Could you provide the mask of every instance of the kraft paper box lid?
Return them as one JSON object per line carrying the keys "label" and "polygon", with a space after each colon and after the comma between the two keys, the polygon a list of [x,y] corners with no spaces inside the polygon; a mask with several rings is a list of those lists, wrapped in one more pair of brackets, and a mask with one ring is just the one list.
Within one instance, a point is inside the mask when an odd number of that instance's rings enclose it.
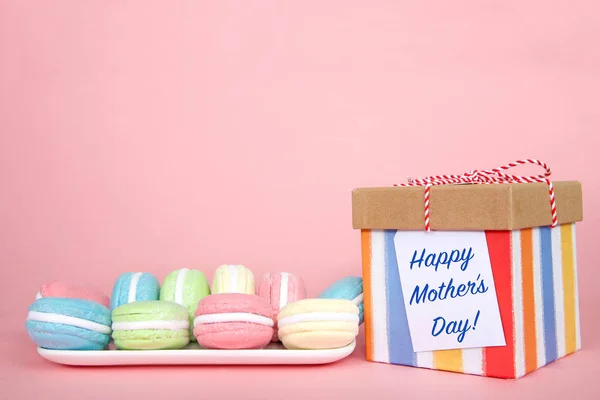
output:
{"label": "kraft paper box lid", "polygon": [[[553,224],[547,183],[511,183],[509,184],[469,184],[432,186],[430,194],[430,222],[432,230],[515,230]],[[424,196],[425,188],[421,186],[403,187],[357,188],[352,193],[353,229],[363,229],[424,230]],[[581,183],[576,181],[557,181],[552,183],[554,187],[558,224],[578,222],[583,219]]]}

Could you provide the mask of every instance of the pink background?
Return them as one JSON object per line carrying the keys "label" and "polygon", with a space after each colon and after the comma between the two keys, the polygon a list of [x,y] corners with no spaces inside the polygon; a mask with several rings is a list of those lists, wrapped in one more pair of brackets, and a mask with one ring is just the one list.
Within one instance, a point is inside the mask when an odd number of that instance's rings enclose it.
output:
{"label": "pink background", "polygon": [[[76,397],[83,389],[90,399],[124,395],[236,395],[246,398],[303,398],[335,391],[345,396],[425,397],[442,388],[448,396],[484,396],[488,398],[559,396],[590,390],[579,399],[598,395],[597,363],[600,356],[597,225],[599,220],[597,149],[600,129],[600,7],[596,0],[324,1],[52,1],[0,0],[0,265],[5,276],[0,313],[0,392],[25,399],[44,392],[45,398]],[[328,367],[268,367],[81,369],[55,366],[39,357],[23,329],[27,308],[41,284],[52,279],[91,281],[108,292],[120,272],[146,270],[163,278],[172,268],[200,268],[210,276],[218,264],[243,263],[258,273],[281,269],[301,275],[314,296],[339,276],[360,274],[359,233],[351,228],[350,192],[355,187],[388,185],[404,181],[406,176],[465,172],[474,168],[489,168],[523,157],[540,158],[551,165],[554,179],[578,179],[584,184],[585,218],[578,231],[583,351],[514,382],[365,362],[362,333],[357,351],[348,359]]]}

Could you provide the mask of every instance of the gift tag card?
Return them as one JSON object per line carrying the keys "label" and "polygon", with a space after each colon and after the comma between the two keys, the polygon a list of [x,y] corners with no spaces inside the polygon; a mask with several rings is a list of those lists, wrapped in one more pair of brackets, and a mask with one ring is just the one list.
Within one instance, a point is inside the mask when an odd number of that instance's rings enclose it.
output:
{"label": "gift tag card", "polygon": [[413,348],[415,352],[436,350],[483,347],[506,345],[499,310],[485,233],[481,232],[451,232],[397,231],[394,242],[401,284]]}

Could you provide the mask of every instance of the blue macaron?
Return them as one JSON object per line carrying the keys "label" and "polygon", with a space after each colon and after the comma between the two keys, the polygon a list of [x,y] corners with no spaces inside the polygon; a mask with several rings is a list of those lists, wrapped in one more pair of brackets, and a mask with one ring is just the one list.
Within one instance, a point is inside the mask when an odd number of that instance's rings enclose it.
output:
{"label": "blue macaron", "polygon": [[362,324],[364,320],[363,286],[363,279],[360,277],[350,276],[341,279],[333,283],[317,296],[318,298],[345,299],[353,301],[359,307],[359,324]]}
{"label": "blue macaron", "polygon": [[70,298],[49,298],[38,299],[29,307],[26,325],[26,329],[29,337],[38,347],[55,350],[103,350],[109,344],[111,331],[111,311],[103,305],[90,300]]}
{"label": "blue macaron", "polygon": [[158,279],[151,273],[133,272],[128,272],[119,276],[114,286],[111,297],[111,310],[113,310],[121,305],[138,301],[148,301],[159,300],[160,290],[160,284]]}

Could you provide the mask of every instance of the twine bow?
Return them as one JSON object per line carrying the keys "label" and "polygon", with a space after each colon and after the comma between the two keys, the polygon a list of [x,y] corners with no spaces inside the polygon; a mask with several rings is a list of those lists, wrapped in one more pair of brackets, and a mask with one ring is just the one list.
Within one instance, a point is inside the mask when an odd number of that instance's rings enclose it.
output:
{"label": "twine bow", "polygon": [[[432,186],[455,184],[494,184],[517,183],[547,183],[549,191],[549,197],[552,216],[552,227],[557,227],[556,205],[553,184],[548,178],[551,174],[550,168],[544,162],[533,159],[523,159],[493,169],[485,170],[475,170],[459,175],[437,175],[424,178],[408,178],[408,182],[403,184],[394,184],[393,186],[407,187],[412,186],[425,186],[424,205],[425,203],[425,231],[431,231],[429,201],[430,203],[430,191]],[[545,170],[544,174],[529,176],[520,176],[508,174],[505,171],[523,164],[533,164],[541,167]]]}

